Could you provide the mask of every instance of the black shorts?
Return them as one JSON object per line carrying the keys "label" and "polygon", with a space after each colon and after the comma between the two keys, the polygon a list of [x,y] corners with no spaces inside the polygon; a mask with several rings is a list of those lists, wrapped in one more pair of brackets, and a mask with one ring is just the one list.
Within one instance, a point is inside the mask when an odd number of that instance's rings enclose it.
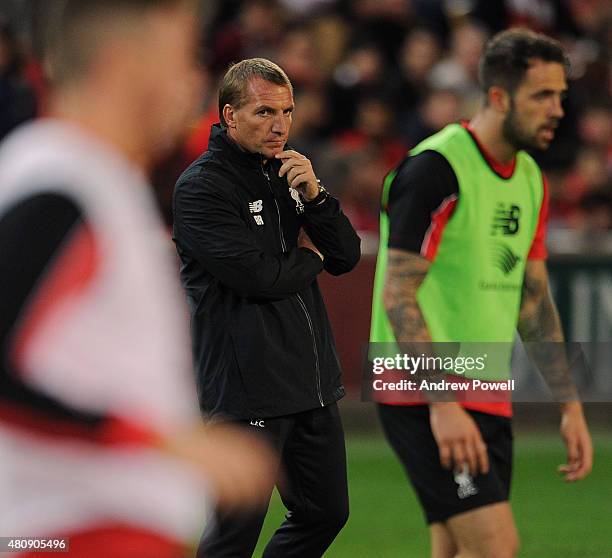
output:
{"label": "black shorts", "polygon": [[440,463],[438,448],[432,433],[429,420],[429,409],[427,405],[403,406],[384,405],[378,404],[378,413],[387,439],[402,463],[423,507],[428,524],[444,521],[455,515],[493,503],[507,501],[509,497],[512,469],[512,435],[511,422],[509,418],[477,412],[468,411],[476,422],[487,445],[490,465],[489,472],[472,477],[467,473],[457,475],[452,471],[443,468]]}

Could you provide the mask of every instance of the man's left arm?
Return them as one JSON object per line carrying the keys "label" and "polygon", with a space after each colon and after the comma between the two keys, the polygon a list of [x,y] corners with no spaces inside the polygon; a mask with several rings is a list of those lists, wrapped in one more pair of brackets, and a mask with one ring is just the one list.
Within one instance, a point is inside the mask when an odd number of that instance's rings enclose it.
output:
{"label": "man's left arm", "polygon": [[545,261],[530,259],[527,263],[524,280],[518,326],[519,333],[529,355],[535,363],[555,397],[561,403],[561,434],[567,448],[568,463],[560,466],[559,471],[568,482],[579,480],[587,476],[592,469],[592,443],[574,382],[571,377],[565,351],[563,334],[558,313],[551,295]]}
{"label": "man's left arm", "polygon": [[341,210],[339,202],[320,187],[309,159],[295,151],[290,150],[280,153],[276,156],[282,163],[279,173],[280,177],[285,176],[290,187],[296,189],[304,199],[304,229],[314,244],[324,257],[324,269],[333,275],[339,275],[348,272],[353,269],[360,259],[360,239],[348,219]]}

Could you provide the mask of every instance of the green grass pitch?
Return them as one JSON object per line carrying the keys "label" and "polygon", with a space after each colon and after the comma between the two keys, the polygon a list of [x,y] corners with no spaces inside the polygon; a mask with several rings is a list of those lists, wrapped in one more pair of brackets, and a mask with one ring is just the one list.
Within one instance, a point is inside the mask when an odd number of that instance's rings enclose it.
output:
{"label": "green grass pitch", "polygon": [[[564,448],[558,435],[551,433],[536,433],[522,434],[515,434],[514,474],[511,501],[521,538],[520,558],[612,558],[612,433],[594,434],[595,452],[595,467],[590,477],[576,484],[566,485],[556,473],[556,466],[564,462]],[[428,536],[420,510],[403,471],[383,439],[375,435],[347,434],[347,443],[351,512],[349,522],[325,556],[329,558],[374,558],[429,557]],[[261,556],[265,543],[282,520],[284,508],[275,492],[255,556]]]}

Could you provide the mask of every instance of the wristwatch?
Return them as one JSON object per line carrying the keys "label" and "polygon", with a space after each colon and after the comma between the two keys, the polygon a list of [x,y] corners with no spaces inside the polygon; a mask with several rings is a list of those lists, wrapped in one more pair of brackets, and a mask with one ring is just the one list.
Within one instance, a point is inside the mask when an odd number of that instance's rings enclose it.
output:
{"label": "wristwatch", "polygon": [[305,206],[313,207],[311,206],[317,206],[325,202],[330,195],[326,188],[322,185],[320,180],[317,178],[318,188],[318,192],[315,198],[308,201],[304,200],[303,202]]}

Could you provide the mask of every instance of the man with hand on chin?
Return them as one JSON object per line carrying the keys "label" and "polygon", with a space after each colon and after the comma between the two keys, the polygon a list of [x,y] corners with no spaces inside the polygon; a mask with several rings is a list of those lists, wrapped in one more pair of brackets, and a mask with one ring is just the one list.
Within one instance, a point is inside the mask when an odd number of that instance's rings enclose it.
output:
{"label": "man with hand on chin", "polygon": [[[335,276],[354,268],[360,257],[360,240],[334,198],[319,184],[309,159],[286,147],[294,108],[292,86],[284,70],[266,59],[246,59],[232,66],[224,76],[219,93],[220,124],[213,125],[208,148],[179,178],[174,195],[174,236],[181,262],[181,277],[190,306],[200,406],[205,414],[242,425],[262,435],[277,450],[285,477],[278,488],[289,514],[266,546],[265,557],[322,556],[348,518],[348,501],[344,436],[336,403],[344,394],[333,336],[316,278],[323,269]],[[254,513],[218,514],[216,525],[205,532],[197,556],[252,556],[267,510],[263,508]]]}

